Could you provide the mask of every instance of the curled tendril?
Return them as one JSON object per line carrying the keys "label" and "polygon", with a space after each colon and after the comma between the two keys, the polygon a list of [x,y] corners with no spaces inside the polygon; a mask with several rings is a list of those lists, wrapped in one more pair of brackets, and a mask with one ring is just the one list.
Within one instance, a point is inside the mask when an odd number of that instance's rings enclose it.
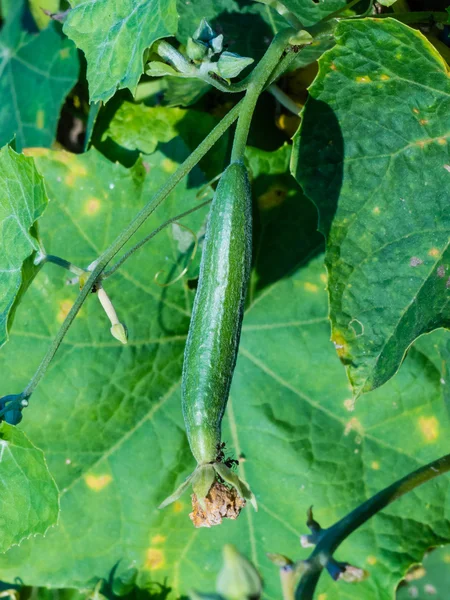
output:
{"label": "curled tendril", "polygon": [[190,257],[188,263],[182,271],[172,280],[166,283],[162,283],[158,282],[158,278],[164,273],[164,270],[161,270],[156,273],[154,277],[154,281],[158,286],[163,287],[168,287],[174,284],[184,277],[193,261],[196,255],[198,247],[198,237],[194,231],[187,226],[179,222],[175,222],[175,224],[189,232],[193,236],[194,240],[194,247]]}
{"label": "curled tendril", "polygon": [[199,200],[209,196],[213,191],[211,188],[211,185],[220,179],[223,173],[219,173],[219,174],[202,186],[198,191],[196,195],[196,199]]}

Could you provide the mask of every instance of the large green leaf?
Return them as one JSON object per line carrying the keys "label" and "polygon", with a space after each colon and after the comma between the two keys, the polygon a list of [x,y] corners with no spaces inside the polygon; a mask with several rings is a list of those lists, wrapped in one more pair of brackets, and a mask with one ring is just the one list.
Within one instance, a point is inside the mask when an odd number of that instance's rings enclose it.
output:
{"label": "large green leaf", "polygon": [[87,62],[87,74],[91,102],[106,101],[111,98],[117,89],[129,88],[134,94],[140,77],[143,72],[143,52],[158,39],[176,33],[178,16],[176,10],[176,0],[119,0],[113,4],[108,0],[72,1],[73,8],[70,12],[64,25],[64,31],[85,54]]}
{"label": "large green leaf", "polygon": [[18,2],[9,13],[7,21],[0,33],[0,51],[2,58],[0,68],[0,93],[2,100],[0,108],[0,145],[7,143],[16,135],[16,146],[18,150],[28,146],[41,146],[50,147],[55,140],[57,124],[61,108],[66,96],[77,81],[79,67],[76,49],[71,41],[63,38],[57,33],[54,24],[38,34],[30,34],[22,30],[22,3]]}
{"label": "large green leaf", "polygon": [[22,155],[16,154],[10,147],[4,147],[0,152],[0,347],[8,340],[8,330],[15,307],[37,270],[28,259],[39,249],[34,224],[44,211],[48,202],[42,179],[35,167],[33,160]]}
{"label": "large green leaf", "polygon": [[329,288],[333,338],[356,394],[374,389],[389,379],[397,370],[409,346],[421,334],[450,324],[450,314],[448,306],[450,280],[448,247],[450,220],[448,187],[450,178],[448,146],[450,87],[446,65],[428,41],[418,32],[394,20],[367,19],[338,25],[337,46],[321,58],[319,75],[310,91],[310,99],[305,107],[302,126],[296,141],[296,153],[293,167],[297,178],[319,209],[321,229],[327,237],[327,265],[330,276]]}
{"label": "large green leaf", "polygon": [[55,482],[48,470],[43,453],[32,444],[23,432],[12,426],[1,422],[0,427],[0,508],[2,532],[0,538],[0,553],[7,551],[11,546],[19,544],[25,539],[37,534],[45,534],[50,527],[56,524],[59,512],[59,496]]}
{"label": "large green leaf", "polygon": [[[123,346],[110,337],[108,324],[94,296],[89,299],[59,350],[54,364],[32,397],[21,425],[43,449],[62,494],[60,526],[43,539],[29,540],[0,558],[0,578],[9,582],[19,575],[25,583],[58,587],[91,587],[97,577],[107,579],[114,566],[139,568],[139,580],[167,581],[173,599],[193,588],[213,591],[223,544],[232,542],[261,569],[269,598],[280,598],[278,574],[264,554],[277,551],[295,557],[306,556],[297,539],[304,530],[306,509],[313,502],[317,519],[326,527],[384,485],[446,452],[450,424],[441,400],[441,373],[425,353],[413,348],[398,375],[383,390],[368,395],[365,402],[353,405],[344,372],[329,341],[325,272],[319,259],[275,282],[256,296],[245,317],[241,348],[222,437],[242,460],[239,470],[258,496],[259,513],[247,507],[239,519],[209,530],[194,530],[188,517],[189,497],[160,512],[157,508],[193,468],[184,429],[180,403],[181,364],[193,293],[186,281],[162,289],[153,284],[153,273],[166,266],[167,278],[175,277],[189,250],[178,229],[168,229],[135,256],[105,286],[129,332],[129,346]],[[132,171],[108,162],[93,150],[83,157],[53,152],[37,159],[52,200],[41,230],[47,249],[79,264],[88,264],[150,196],[176,164],[174,147],[144,158],[145,180],[139,163]],[[372,571],[370,579],[356,587],[336,584],[324,577],[321,592],[336,600],[388,600],[410,562],[418,561],[427,547],[450,539],[448,477],[442,477],[399,501],[350,538],[339,556]],[[7,353],[0,354],[1,392],[20,389],[36,367],[77,292],[65,284],[66,274],[47,264],[29,291],[18,314]],[[195,172],[153,216],[148,228],[196,203],[200,174]],[[185,221],[196,231],[200,231],[204,215],[196,213]]]}

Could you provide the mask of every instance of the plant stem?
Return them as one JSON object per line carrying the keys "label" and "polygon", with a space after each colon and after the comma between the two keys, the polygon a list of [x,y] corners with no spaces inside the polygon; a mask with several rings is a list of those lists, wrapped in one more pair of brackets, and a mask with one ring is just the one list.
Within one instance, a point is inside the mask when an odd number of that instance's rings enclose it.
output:
{"label": "plant stem", "polygon": [[278,101],[283,106],[287,109],[294,114],[298,116],[302,108],[296,104],[284,91],[275,84],[271,84],[267,89]]}
{"label": "plant stem", "polygon": [[24,398],[29,398],[39,383],[81,307],[98,279],[108,264],[146,220],[163,201],[183,177],[189,173],[193,168],[232,124],[239,115],[243,101],[234,106],[177,170],[168,180],[99,258],[84,285],[42,361],[23,393]]}
{"label": "plant stem", "polygon": [[245,97],[244,98],[237,126],[232,151],[231,162],[243,159],[251,121],[256,103],[267,81],[279,62],[282,55],[291,38],[296,32],[293,28],[288,28],[277,33],[266,53],[251,74]]}
{"label": "plant stem", "polygon": [[322,531],[319,541],[307,562],[308,568],[300,581],[296,590],[295,600],[312,600],[321,574],[326,562],[325,558],[331,558],[341,543],[352,533],[369,519],[397,499],[426,482],[440,475],[450,471],[450,453],[420,468],[404,477],[373,496],[328,529]]}
{"label": "plant stem", "polygon": [[139,249],[166,227],[171,224],[211,203],[211,198],[210,200],[205,201],[197,206],[186,211],[168,220],[154,230],[123,255],[112,267],[103,273],[103,278],[107,278],[114,274],[123,264],[130,257]]}
{"label": "plant stem", "polygon": [[41,262],[44,263],[49,262],[57,265],[79,276],[85,275],[87,271],[64,259],[54,255],[50,255],[46,254],[43,258]]}

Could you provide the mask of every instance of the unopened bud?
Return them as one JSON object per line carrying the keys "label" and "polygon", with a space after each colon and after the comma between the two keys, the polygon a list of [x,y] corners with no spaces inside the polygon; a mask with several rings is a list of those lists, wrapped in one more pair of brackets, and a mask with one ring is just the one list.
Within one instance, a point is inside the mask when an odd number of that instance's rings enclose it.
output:
{"label": "unopened bud", "polygon": [[231,545],[226,545],[223,550],[224,564],[218,576],[216,584],[216,589],[218,593],[224,596],[229,600],[244,600],[260,598],[262,590],[262,585],[260,577],[254,566]]}
{"label": "unopened bud", "polygon": [[128,339],[127,330],[125,326],[121,323],[116,323],[110,329],[112,336],[123,344],[127,344]]}

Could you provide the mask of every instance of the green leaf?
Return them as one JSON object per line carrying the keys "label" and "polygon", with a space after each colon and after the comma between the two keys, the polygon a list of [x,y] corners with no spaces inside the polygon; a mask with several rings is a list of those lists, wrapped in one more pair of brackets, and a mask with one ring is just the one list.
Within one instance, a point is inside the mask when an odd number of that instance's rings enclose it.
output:
{"label": "green leaf", "polygon": [[33,258],[39,247],[34,226],[37,219],[43,214],[48,202],[42,179],[35,167],[33,159],[17,154],[10,147],[5,147],[0,150],[0,348],[8,339],[8,330],[11,324],[13,313],[24,292],[34,277],[38,269],[33,263]]}
{"label": "green leaf", "polygon": [[11,546],[19,544],[32,535],[40,534],[45,535],[48,529],[57,523],[59,508],[59,497],[56,485],[48,470],[42,451],[35,447],[23,432],[16,428],[3,422],[0,426],[0,509],[2,529],[2,534],[0,538],[0,553],[7,551]]}
{"label": "green leaf", "polygon": [[450,92],[446,65],[430,43],[418,32],[392,19],[380,20],[366,19],[338,25],[337,46],[321,58],[319,75],[310,91],[310,98],[304,110],[303,124],[297,137],[293,168],[298,180],[319,209],[321,230],[327,237],[327,266],[330,276],[329,289],[334,342],[356,394],[371,390],[386,382],[397,370],[407,350],[417,337],[436,328],[450,325],[448,302],[450,281],[450,254],[448,247],[450,220],[445,192],[450,180],[448,159]]}
{"label": "green leaf", "polygon": [[16,135],[16,150],[26,147],[41,146],[50,147],[55,139],[59,114],[66,96],[77,81],[79,66],[76,48],[70,40],[64,39],[58,34],[54,23],[38,34],[30,34],[22,30],[21,20],[22,16],[22,9],[19,1],[9,13],[7,21],[0,33],[0,52],[2,56],[2,67],[0,73],[0,95],[3,100],[0,107],[0,145],[7,143]]}
{"label": "green leaf", "polygon": [[433,550],[426,555],[421,565],[413,569],[399,588],[396,596],[397,600],[409,600],[412,598],[419,600],[430,600],[430,598],[445,598],[446,591],[450,588],[450,549],[448,546]]}
{"label": "green leaf", "polygon": [[392,6],[397,0],[378,0],[379,4],[383,6],[388,7]]}
{"label": "green leaf", "polygon": [[[194,110],[156,106],[147,106],[125,102],[119,106],[102,137],[103,143],[98,145],[103,152],[107,152],[108,142],[112,141],[114,145],[113,149],[117,154],[117,146],[128,151],[137,151],[149,154],[153,152],[158,146],[166,144],[179,136],[192,152],[218,122],[218,119],[207,113]],[[213,147],[208,156],[199,163],[209,180],[225,169],[225,157],[227,150],[227,139],[226,135]],[[116,158],[111,154],[107,153],[112,158]]]}
{"label": "green leaf", "polygon": [[283,0],[282,4],[300,20],[303,26],[309,27],[317,23],[334,12],[344,9],[347,3],[347,0],[320,0],[319,2],[315,0]]}
{"label": "green leaf", "polygon": [[173,35],[176,31],[178,18],[176,10],[176,0],[121,0],[112,6],[110,0],[94,0],[87,2],[76,3],[72,1],[73,7],[64,23],[64,31],[85,54],[87,62],[87,74],[91,102],[106,101],[113,96],[116,90],[127,88],[134,94],[140,77],[143,72],[143,52],[160,38]]}
{"label": "green leaf", "polygon": [[[262,572],[267,597],[280,598],[279,572],[266,558],[266,552],[280,552],[295,559],[307,557],[299,545],[299,535],[306,532],[306,509],[314,503],[315,518],[325,527],[396,478],[448,451],[449,421],[442,400],[441,372],[424,352],[412,348],[399,374],[382,389],[369,394],[363,403],[353,405],[346,377],[329,340],[325,273],[320,259],[287,274],[255,296],[246,314],[239,357],[222,435],[231,454],[242,459],[236,474],[249,483],[258,500],[259,513],[246,506],[239,519],[207,531],[195,531],[189,519],[189,498],[185,496],[160,512],[157,507],[195,467],[185,434],[180,403],[181,365],[194,292],[185,280],[163,290],[153,283],[154,273],[165,267],[169,279],[178,273],[187,254],[169,227],[130,260],[107,283],[108,293],[129,329],[129,343],[125,347],[110,337],[109,325],[94,295],[89,298],[57,354],[56,361],[33,395],[22,426],[45,451],[49,466],[62,493],[60,525],[44,539],[30,539],[0,558],[0,578],[9,582],[20,576],[25,583],[55,587],[92,587],[93,580],[107,579],[118,560],[139,569],[138,584],[147,578],[171,587],[174,599],[192,589],[214,591],[224,543],[233,543]],[[139,164],[131,171],[107,161],[93,150],[82,156],[47,152],[37,160],[52,200],[40,230],[48,251],[84,266],[93,260],[166,178],[187,151],[181,139],[174,139],[153,155],[144,157],[145,173]],[[339,585],[324,577],[319,590],[335,600],[375,600],[392,594],[408,565],[419,560],[427,547],[450,539],[450,528],[445,518],[449,508],[449,478],[444,476],[396,502],[349,539],[338,558],[368,569],[372,577],[358,586]],[[32,374],[75,297],[77,291],[65,284],[66,275],[53,265],[46,265],[33,283],[19,311],[7,353],[0,354],[1,393],[18,388]],[[204,180],[196,170],[155,213],[142,235],[169,217],[196,204],[195,194]],[[184,222],[200,233],[205,214],[194,213]]]}

